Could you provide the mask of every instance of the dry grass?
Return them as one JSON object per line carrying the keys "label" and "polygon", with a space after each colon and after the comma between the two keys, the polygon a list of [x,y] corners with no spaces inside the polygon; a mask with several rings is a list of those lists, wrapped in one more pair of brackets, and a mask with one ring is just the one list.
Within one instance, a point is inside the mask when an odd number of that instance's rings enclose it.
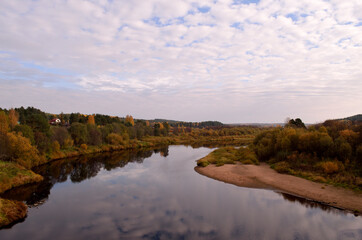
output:
{"label": "dry grass", "polygon": [[2,199],[0,199],[0,228],[1,228],[21,219],[25,218],[27,213],[27,207],[24,203],[17,201]]}
{"label": "dry grass", "polygon": [[6,162],[0,161],[0,193],[1,193],[14,187],[20,186],[28,183],[39,182],[43,180],[43,177],[15,163],[10,162]]}
{"label": "dry grass", "polygon": [[205,157],[197,161],[197,165],[203,167],[204,167],[210,164],[216,164],[216,166],[222,166],[225,164],[235,164],[235,162],[240,162],[244,164],[259,164],[258,160],[257,160],[255,155],[250,149],[246,148],[245,148],[224,147],[217,149],[212,152]]}

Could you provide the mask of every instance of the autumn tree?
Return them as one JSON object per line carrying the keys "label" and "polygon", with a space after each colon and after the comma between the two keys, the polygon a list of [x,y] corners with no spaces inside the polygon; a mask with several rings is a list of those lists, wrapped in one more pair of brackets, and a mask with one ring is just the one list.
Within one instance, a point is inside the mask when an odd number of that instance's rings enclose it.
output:
{"label": "autumn tree", "polygon": [[70,136],[68,132],[66,127],[65,127],[56,126],[51,128],[52,137],[51,138],[53,142],[56,141],[60,144],[61,147],[64,147],[67,140],[68,138],[69,140]]}
{"label": "autumn tree", "polygon": [[89,115],[88,118],[87,123],[93,125],[95,125],[95,116],[93,115]]}
{"label": "autumn tree", "polygon": [[41,162],[41,158],[39,157],[39,153],[37,149],[33,146],[31,144],[29,139],[24,137],[17,133],[12,132],[7,134],[7,140],[8,144],[7,146],[8,154],[11,159],[12,160],[25,167],[29,169],[34,166],[38,166]]}
{"label": "autumn tree", "polygon": [[9,124],[8,117],[4,111],[0,111],[0,133],[4,133],[8,132],[9,128]]}
{"label": "autumn tree", "polygon": [[35,143],[34,134],[32,130],[28,125],[19,124],[15,126],[13,130],[18,133],[19,133],[23,134],[21,135],[29,139],[32,144],[34,144]]}
{"label": "autumn tree", "polygon": [[7,134],[9,126],[8,123],[8,118],[4,111],[0,111],[0,159],[3,158],[5,158],[6,154],[6,150]]}
{"label": "autumn tree", "polygon": [[127,115],[125,119],[125,122],[127,126],[134,126],[134,120],[132,116],[131,115]]}
{"label": "autumn tree", "polygon": [[87,143],[90,145],[94,145],[96,146],[101,144],[102,142],[102,134],[99,128],[93,124],[87,124],[88,139]]}
{"label": "autumn tree", "polygon": [[9,111],[8,115],[9,121],[9,125],[11,130],[13,130],[16,125],[17,125],[19,120],[19,116],[18,112],[16,112],[12,107]]}

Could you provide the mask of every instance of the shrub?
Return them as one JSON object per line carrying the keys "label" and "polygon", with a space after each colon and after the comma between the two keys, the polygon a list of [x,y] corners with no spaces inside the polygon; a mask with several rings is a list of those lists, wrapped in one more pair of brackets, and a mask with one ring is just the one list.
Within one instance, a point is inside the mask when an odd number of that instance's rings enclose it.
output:
{"label": "shrub", "polygon": [[254,162],[252,160],[248,159],[247,160],[243,160],[242,163],[246,165],[254,164]]}
{"label": "shrub", "polygon": [[60,145],[58,141],[54,141],[52,144],[52,150],[56,152],[59,152],[60,150]]}
{"label": "shrub", "polygon": [[217,167],[222,166],[226,163],[222,162],[217,162],[216,165]]}
{"label": "shrub", "polygon": [[64,143],[63,148],[66,149],[73,147],[74,143],[74,141],[70,138],[72,137],[67,137],[69,138],[65,139]]}
{"label": "shrub", "polygon": [[121,136],[118,134],[114,133],[110,133],[107,137],[106,139],[109,144],[114,145],[123,145],[124,142],[122,136]]}
{"label": "shrub", "polygon": [[[319,163],[319,165],[322,170],[325,174],[330,174],[340,172],[338,171],[343,170],[340,167],[341,165],[342,164],[336,161],[325,161],[327,162],[323,162]],[[343,168],[343,163],[342,166]]]}
{"label": "shrub", "polygon": [[84,151],[88,149],[88,148],[87,144],[81,144],[80,147],[81,150],[85,150]]}
{"label": "shrub", "polygon": [[318,182],[323,183],[327,182],[327,181],[324,177],[320,176],[314,176],[313,175],[312,180]]}
{"label": "shrub", "polygon": [[208,166],[210,163],[206,161],[198,161],[197,164],[197,166],[204,167]]}
{"label": "shrub", "polygon": [[287,162],[283,161],[281,162],[279,162],[274,165],[274,168],[277,172],[282,173],[289,173],[290,171],[290,166]]}
{"label": "shrub", "polygon": [[20,220],[26,217],[27,211],[27,207],[23,202],[11,200],[4,199],[0,199],[0,228],[10,224],[13,222]]}

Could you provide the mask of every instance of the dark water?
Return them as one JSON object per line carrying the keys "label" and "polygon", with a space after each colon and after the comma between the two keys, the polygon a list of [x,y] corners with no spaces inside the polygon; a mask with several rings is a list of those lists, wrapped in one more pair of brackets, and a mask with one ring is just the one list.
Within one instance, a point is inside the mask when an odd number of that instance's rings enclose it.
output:
{"label": "dark water", "polygon": [[183,146],[173,146],[156,151],[132,152],[85,157],[75,160],[58,161],[36,170],[47,177],[44,182],[9,192],[1,197],[24,200],[30,206],[28,216],[24,222],[16,224],[12,228],[0,230],[0,239],[172,239],[362,239],[362,218],[331,208],[301,199],[267,190],[242,188],[220,182],[200,175],[194,171],[195,161],[209,153],[212,149],[204,148],[195,149]]}

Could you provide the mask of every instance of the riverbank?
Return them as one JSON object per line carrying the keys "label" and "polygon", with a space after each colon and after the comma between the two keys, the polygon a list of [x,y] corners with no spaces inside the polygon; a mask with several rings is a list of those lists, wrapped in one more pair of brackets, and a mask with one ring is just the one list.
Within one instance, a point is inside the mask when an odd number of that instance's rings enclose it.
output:
{"label": "riverbank", "polygon": [[12,188],[24,185],[30,183],[39,182],[43,180],[43,177],[23,167],[18,164],[12,162],[8,162],[0,161],[0,193],[4,192]]}
{"label": "riverbank", "polygon": [[17,201],[2,199],[0,199],[0,229],[9,225],[10,225],[15,222],[20,221],[26,217],[27,213],[27,207],[24,203]]}
{"label": "riverbank", "polygon": [[[10,162],[6,162],[0,161],[0,194],[12,188],[35,182],[39,182],[43,180],[43,177],[15,163]],[[26,217],[27,211],[27,207],[24,203],[17,201],[2,199],[0,197],[0,228],[21,220]]]}
{"label": "riverbank", "polygon": [[294,176],[283,174],[281,174],[270,168],[270,166],[264,163],[258,166],[254,165],[245,165],[238,163],[233,165],[228,164],[218,167],[214,165],[209,165],[206,167],[195,167],[195,171],[202,175],[221,181],[243,187],[276,190],[316,201],[332,206],[350,211],[356,213],[362,213],[362,194],[348,189],[340,188],[329,185],[314,182]]}

